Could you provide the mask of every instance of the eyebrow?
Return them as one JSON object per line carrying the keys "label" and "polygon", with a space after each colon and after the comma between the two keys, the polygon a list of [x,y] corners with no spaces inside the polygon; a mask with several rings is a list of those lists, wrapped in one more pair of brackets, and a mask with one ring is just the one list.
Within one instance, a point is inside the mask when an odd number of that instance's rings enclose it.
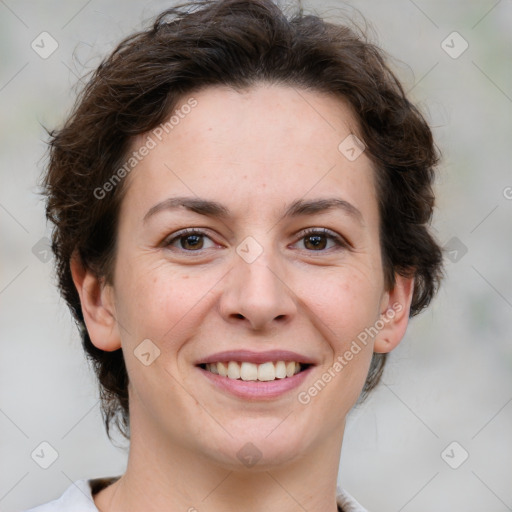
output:
{"label": "eyebrow", "polygon": [[[230,212],[227,207],[218,202],[197,197],[173,197],[164,200],[150,208],[143,218],[143,222],[146,222],[149,218],[162,211],[184,208],[195,213],[216,218],[225,219],[230,218]],[[365,225],[362,213],[352,204],[345,200],[338,198],[322,198],[320,199],[306,200],[300,199],[295,201],[288,206],[284,213],[283,218],[295,217],[305,215],[313,215],[326,212],[335,209],[343,212],[350,217],[357,221],[360,225]]]}

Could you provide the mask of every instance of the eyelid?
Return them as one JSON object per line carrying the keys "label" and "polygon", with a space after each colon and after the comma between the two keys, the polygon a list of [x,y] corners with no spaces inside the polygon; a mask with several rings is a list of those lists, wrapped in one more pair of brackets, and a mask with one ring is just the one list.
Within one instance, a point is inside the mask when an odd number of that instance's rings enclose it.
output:
{"label": "eyelid", "polygon": [[[299,242],[304,238],[308,236],[321,235],[335,242],[336,247],[325,250],[311,250],[303,249],[309,253],[318,253],[320,254],[329,253],[333,250],[353,250],[353,246],[346,238],[327,228],[323,227],[309,227],[301,230],[294,237],[299,239],[295,243]],[[169,247],[171,244],[188,235],[195,235],[202,236],[209,239],[216,244],[211,235],[210,237],[208,228],[192,227],[179,230],[166,237],[162,243],[162,247]],[[179,252],[190,254],[196,253],[199,255],[212,247],[195,250],[190,250],[175,248]]]}
{"label": "eyelid", "polygon": [[[168,236],[163,240],[162,245],[164,247],[168,247],[172,243],[188,235],[195,235],[202,236],[209,239],[214,243],[216,243],[209,234],[209,230],[206,228],[198,228],[194,227],[192,228],[185,228],[177,231]],[[178,250],[189,253],[199,252],[202,250],[192,251],[193,250],[178,249]]]}
{"label": "eyelid", "polygon": [[[302,229],[298,234],[299,240],[307,236],[317,235],[319,234],[324,236],[332,240],[337,244],[339,248],[344,248],[348,250],[352,250],[353,248],[352,244],[344,237],[333,231],[327,228],[313,227]],[[325,251],[307,251],[312,253],[317,252],[321,253],[329,251],[323,250]]]}

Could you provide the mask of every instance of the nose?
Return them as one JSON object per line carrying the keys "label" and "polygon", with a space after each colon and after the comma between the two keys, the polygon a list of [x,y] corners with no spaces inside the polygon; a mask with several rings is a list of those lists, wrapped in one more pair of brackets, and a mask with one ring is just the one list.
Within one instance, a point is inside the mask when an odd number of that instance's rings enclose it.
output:
{"label": "nose", "polygon": [[233,266],[224,279],[224,287],[220,300],[220,313],[226,321],[232,323],[245,323],[253,330],[261,331],[270,330],[278,323],[282,324],[287,323],[293,318],[297,310],[295,295],[284,271],[275,258],[270,255],[270,251],[266,250],[254,261],[249,263],[237,254],[234,254]]}

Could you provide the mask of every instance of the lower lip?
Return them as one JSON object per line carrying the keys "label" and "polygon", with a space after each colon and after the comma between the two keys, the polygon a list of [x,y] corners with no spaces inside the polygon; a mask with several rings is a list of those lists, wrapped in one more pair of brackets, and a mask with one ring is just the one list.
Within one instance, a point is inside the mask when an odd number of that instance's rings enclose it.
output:
{"label": "lower lip", "polygon": [[306,369],[290,377],[268,381],[246,381],[224,377],[198,367],[196,368],[217,387],[237,397],[247,400],[269,400],[277,398],[298,387],[302,384],[309,374],[313,367],[311,366]]}

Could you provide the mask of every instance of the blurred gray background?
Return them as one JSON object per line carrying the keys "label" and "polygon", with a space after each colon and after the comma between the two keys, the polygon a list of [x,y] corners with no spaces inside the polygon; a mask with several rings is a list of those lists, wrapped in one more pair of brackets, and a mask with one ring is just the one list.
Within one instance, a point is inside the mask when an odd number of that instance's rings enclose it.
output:
{"label": "blurred gray background", "polygon": [[[373,28],[373,39],[395,58],[393,66],[410,94],[430,122],[443,156],[437,183],[438,206],[433,224],[436,236],[446,249],[447,279],[430,309],[411,321],[405,339],[392,355],[382,384],[365,403],[350,413],[341,459],[339,483],[372,512],[512,511],[512,349],[510,327],[512,316],[512,174],[511,170],[512,64],[512,1],[355,0],[346,2],[307,1],[304,6],[336,21],[342,11],[354,16],[353,7],[361,11]],[[0,263],[0,511],[16,511],[53,499],[75,479],[117,475],[124,471],[127,451],[121,440],[117,448],[106,438],[100,417],[96,382],[83,356],[76,329],[54,286],[51,260],[44,238],[50,236],[36,182],[45,163],[45,127],[58,127],[75,99],[72,87],[86,71],[93,69],[120,39],[141,27],[171,2],[76,0],[65,2],[0,0],[0,104],[1,112]],[[44,442],[51,444],[58,458],[45,470],[35,462]]]}

